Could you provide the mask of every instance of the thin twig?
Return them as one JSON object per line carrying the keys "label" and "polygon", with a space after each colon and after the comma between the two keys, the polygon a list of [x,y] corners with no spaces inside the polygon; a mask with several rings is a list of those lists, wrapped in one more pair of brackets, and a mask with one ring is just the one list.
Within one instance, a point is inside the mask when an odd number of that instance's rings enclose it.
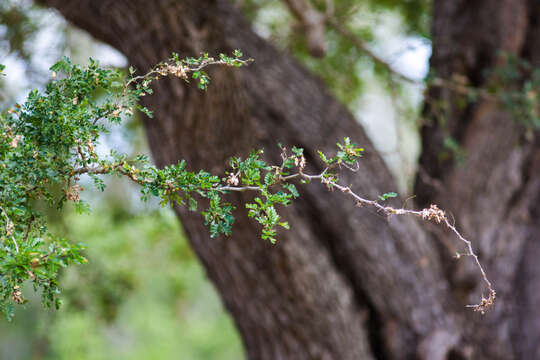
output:
{"label": "thin twig", "polygon": [[356,200],[358,204],[373,206],[382,211],[388,215],[401,215],[408,214],[420,217],[424,220],[431,220],[437,223],[444,223],[448,229],[455,233],[460,240],[466,244],[468,252],[464,255],[473,257],[477,266],[481,273],[482,277],[488,288],[489,294],[487,299],[483,298],[479,304],[467,305],[467,307],[471,307],[483,314],[494,302],[496,293],[483,268],[477,256],[473,250],[471,241],[467,240],[448,220],[446,213],[435,205],[431,205],[430,208],[426,208],[420,211],[404,209],[405,208],[395,208],[388,206],[383,206],[375,200],[364,199],[350,189],[350,187],[345,187],[334,182],[321,179],[321,182],[336,188],[345,193],[349,194]]}
{"label": "thin twig", "polygon": [[[421,210],[411,210],[403,208],[396,208],[389,206],[383,206],[376,200],[370,200],[362,197],[353,191],[350,187],[341,185],[335,181],[324,176],[329,169],[327,166],[321,174],[315,175],[304,174],[301,170],[297,173],[283,177],[279,177],[275,184],[285,182],[297,178],[302,178],[308,180],[319,180],[329,188],[335,188],[346,194],[350,195],[356,202],[357,206],[371,206],[389,216],[394,215],[410,215],[418,217],[424,220],[430,220],[439,224],[443,224],[455,234],[459,239],[466,244],[467,252],[461,255],[469,256],[473,257],[476,264],[488,289],[489,294],[488,298],[482,298],[481,303],[466,306],[484,314],[487,309],[493,305],[496,295],[491,283],[487,277],[486,273],[472,247],[472,242],[466,239],[447,218],[446,213],[435,205],[431,205],[430,208],[425,208]],[[235,191],[239,192],[250,191],[260,191],[260,188],[255,186],[224,186],[217,189],[221,191]]]}
{"label": "thin twig", "polygon": [[29,236],[31,230],[31,226],[34,220],[35,220],[33,215],[32,215],[27,225],[27,230],[26,228],[25,234],[23,239],[23,243],[25,243],[27,240]]}
{"label": "thin twig", "polygon": [[16,252],[19,253],[19,249],[18,244],[15,238],[12,234],[12,232],[14,225],[12,221],[9,218],[6,212],[3,208],[4,207],[0,207],[1,210],[6,220],[5,231],[6,229],[6,236],[10,236],[14,244]]}
{"label": "thin twig", "polygon": [[[187,65],[183,64],[175,65],[177,64],[164,63],[160,64],[152,69],[147,73],[143,75],[133,77],[125,83],[124,88],[127,89],[130,85],[139,81],[147,80],[153,76],[164,76],[170,74],[185,78],[187,74],[198,71],[202,70],[202,69],[212,65],[231,65],[223,60],[214,60],[212,57],[208,60],[203,60],[199,65],[195,67],[191,67]],[[243,65],[246,65],[252,61],[252,59],[243,60],[241,59],[234,59],[234,61],[239,63]],[[174,69],[174,73],[170,71]]]}
{"label": "thin twig", "polygon": [[216,188],[216,190],[224,192],[227,191],[243,192],[248,191],[258,191],[262,190],[258,187],[254,186],[244,186],[240,187],[232,186],[221,186]]}

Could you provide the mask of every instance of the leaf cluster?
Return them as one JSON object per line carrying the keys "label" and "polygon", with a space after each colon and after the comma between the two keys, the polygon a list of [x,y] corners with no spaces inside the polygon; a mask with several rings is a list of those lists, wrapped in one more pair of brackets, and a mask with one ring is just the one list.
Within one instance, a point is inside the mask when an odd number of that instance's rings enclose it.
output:
{"label": "leaf cluster", "polygon": [[495,94],[499,99],[507,110],[512,114],[514,119],[526,128],[532,130],[540,128],[540,102],[539,98],[540,80],[540,69],[522,58],[512,54],[500,53],[502,65],[497,67],[493,70],[492,80],[488,86],[488,90]]}
{"label": "leaf cluster", "polygon": [[60,270],[72,263],[81,264],[88,262],[82,253],[84,244],[73,244],[49,231],[41,210],[44,206],[60,208],[67,202],[72,202],[78,212],[89,211],[89,206],[80,197],[84,187],[80,185],[81,175],[89,176],[98,190],[105,191],[105,184],[101,176],[110,175],[125,177],[141,186],[141,200],[158,197],[162,206],[184,206],[201,213],[212,237],[231,234],[235,208],[226,198],[231,192],[248,191],[256,193],[252,201],[247,203],[248,215],[261,225],[261,238],[275,244],[277,240],[277,227],[290,228],[278,212],[279,206],[288,206],[300,195],[292,181],[296,179],[306,183],[313,179],[321,180],[330,187],[338,178],[333,169],[354,164],[364,151],[346,137],[333,157],[319,153],[327,168],[319,175],[308,175],[303,172],[306,165],[303,149],[293,147],[291,154],[280,144],[282,161],[281,165],[270,165],[262,158],[263,150],[252,151],[246,158],[232,157],[229,163],[230,170],[222,178],[203,170],[197,172],[189,170],[185,161],[159,168],[152,165],[146,156],[140,155],[128,160],[127,155],[112,151],[106,157],[96,152],[100,135],[109,131],[111,125],[117,124],[137,110],[151,116],[151,111],[137,104],[140,97],[152,94],[151,82],[164,76],[174,76],[186,80],[195,79],[199,89],[205,90],[211,80],[202,69],[213,64],[237,67],[246,65],[249,60],[240,60],[241,52],[235,51],[233,57],[221,54],[217,60],[203,53],[199,58],[180,58],[176,53],[166,62],[158,64],[144,75],[136,75],[136,69],[130,68],[127,76],[116,70],[100,68],[98,63],[92,60],[87,67],[81,67],[64,58],[51,67],[52,79],[43,91],[32,90],[23,104],[16,104],[5,113],[0,114],[0,221],[0,301],[0,309],[11,320],[15,305],[27,302],[20,290],[25,281],[31,281],[36,291],[41,290],[43,305],[59,307],[61,303],[57,279]]}
{"label": "leaf cluster", "polygon": [[[238,57],[222,55],[218,61],[204,54],[199,58],[179,59],[176,54],[167,62],[159,64],[147,74],[135,77],[135,69],[131,68],[127,77],[117,70],[103,69],[92,58],[86,68],[72,63],[65,57],[50,68],[52,78],[43,92],[32,90],[23,104],[15,104],[6,112],[0,114],[0,310],[11,320],[15,305],[27,302],[20,289],[24,281],[31,281],[36,291],[41,290],[44,306],[60,306],[57,278],[60,269],[72,263],[80,264],[88,262],[82,254],[85,245],[72,243],[51,233],[40,210],[44,207],[61,208],[69,200],[79,212],[88,211],[89,207],[79,196],[84,189],[79,183],[81,175],[89,175],[98,189],[104,190],[105,186],[100,176],[110,174],[125,176],[142,185],[142,197],[157,196],[165,203],[183,204],[187,201],[191,209],[197,209],[191,194],[195,193],[211,199],[211,217],[220,219],[218,232],[231,233],[223,224],[233,224],[228,207],[220,203],[214,186],[220,179],[205,172],[193,173],[185,170],[185,162],[160,169],[153,167],[143,155],[129,162],[127,156],[113,152],[104,158],[96,152],[100,135],[109,131],[110,125],[118,124],[137,109],[151,116],[151,112],[137,104],[141,97],[152,93],[151,82],[162,76],[177,76],[187,81],[189,73],[198,81],[198,87],[204,90],[210,81],[202,69],[214,63],[237,67],[248,63]],[[237,50],[234,55],[242,56]]]}

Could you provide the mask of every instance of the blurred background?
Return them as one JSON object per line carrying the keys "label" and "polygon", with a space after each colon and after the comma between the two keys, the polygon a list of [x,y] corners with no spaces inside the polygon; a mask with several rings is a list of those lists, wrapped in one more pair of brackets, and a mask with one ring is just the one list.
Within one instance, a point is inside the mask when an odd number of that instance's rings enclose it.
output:
{"label": "blurred background", "polygon": [[[24,309],[19,309],[12,323],[0,319],[0,359],[238,359],[244,357],[240,339],[231,320],[182,235],[181,226],[172,212],[152,202],[141,203],[138,188],[123,179],[107,178],[107,190],[102,194],[88,185],[82,195],[93,208],[89,215],[77,215],[70,206],[60,211],[46,209],[54,230],[73,241],[87,244],[88,265],[70,268],[61,275],[61,287],[64,292],[64,306],[58,311],[44,311],[36,295]],[[273,41],[277,46],[292,53],[306,65],[324,79],[336,96],[355,113],[398,180],[402,196],[410,193],[419,147],[417,118],[424,88],[420,85],[387,82],[387,74],[350,43],[330,30],[327,35],[328,52],[324,60],[316,60],[309,55],[302,33],[281,1],[246,0],[237,2],[252,21],[258,34]],[[71,26],[55,11],[39,8],[26,0],[0,0],[0,63],[6,65],[6,77],[0,79],[0,109],[5,110],[16,102],[23,102],[28,91],[33,88],[43,88],[51,75],[48,68],[64,55],[84,65],[90,56],[106,67],[127,68],[126,58],[112,48],[96,41],[87,34]],[[359,1],[334,1],[336,16],[346,19],[377,55],[385,59],[397,71],[411,78],[421,80],[427,75],[430,51],[429,30],[429,2],[424,0],[404,1]],[[149,153],[139,119],[135,115],[103,137],[100,151],[108,153],[111,148],[129,154]]]}

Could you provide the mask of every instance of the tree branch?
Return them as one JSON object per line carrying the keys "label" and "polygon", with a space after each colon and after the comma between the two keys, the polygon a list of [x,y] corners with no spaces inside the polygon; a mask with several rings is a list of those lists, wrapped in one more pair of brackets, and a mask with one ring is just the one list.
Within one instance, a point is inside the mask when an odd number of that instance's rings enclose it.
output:
{"label": "tree branch", "polygon": [[[354,34],[334,18],[327,18],[327,24],[350,41],[359,50],[366,54],[372,61],[386,70],[394,77],[407,83],[420,86],[420,85],[424,85],[424,81],[415,79],[405,75],[395,69],[385,60],[373,52],[362,39]],[[496,97],[484,89],[476,88],[458,81],[446,79],[438,77],[434,77],[430,80],[429,85],[434,87],[445,88],[462,95],[474,95],[484,99],[495,99]]]}
{"label": "tree branch", "polygon": [[12,221],[9,218],[6,212],[3,207],[0,207],[0,209],[2,212],[6,220],[5,230],[6,232],[6,236],[9,236],[12,240],[14,244],[16,252],[17,252],[18,254],[19,250],[18,244],[15,238],[12,234],[14,225]]}
{"label": "tree branch", "polygon": [[[342,192],[349,195],[354,198],[358,207],[365,206],[371,206],[382,212],[388,216],[395,215],[412,215],[428,221],[433,221],[438,224],[443,224],[457,236],[459,240],[465,243],[466,247],[466,253],[456,253],[458,259],[462,256],[469,256],[473,257],[476,265],[479,270],[486,285],[489,293],[488,298],[482,298],[479,304],[465,305],[483,314],[493,305],[496,297],[496,292],[488,278],[485,271],[472,247],[472,242],[466,239],[448,219],[445,212],[433,204],[429,208],[425,208],[421,210],[412,210],[381,205],[377,200],[370,200],[362,197],[356,193],[348,186],[343,186],[339,184],[331,177],[325,177],[325,174],[331,169],[327,166],[319,175],[311,175],[303,173],[303,167],[299,167],[299,172],[285,177],[280,176],[274,185],[288,181],[297,178],[301,178],[309,181],[318,180],[330,189],[336,188]],[[221,191],[235,191],[239,192],[252,191],[260,191],[261,189],[255,186],[227,186],[217,188]],[[354,171],[356,169],[348,168]]]}
{"label": "tree branch", "polygon": [[312,5],[309,0],[284,0],[284,2],[288,7],[293,15],[300,21],[305,31],[309,52],[314,57],[323,57],[325,54],[327,49],[326,42],[325,27],[326,17],[318,12]]}

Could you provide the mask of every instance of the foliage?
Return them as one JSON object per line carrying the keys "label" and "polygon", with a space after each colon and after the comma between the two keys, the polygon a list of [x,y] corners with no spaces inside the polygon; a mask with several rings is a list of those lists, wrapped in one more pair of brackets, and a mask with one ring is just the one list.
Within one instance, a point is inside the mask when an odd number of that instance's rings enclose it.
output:
{"label": "foliage", "polygon": [[491,80],[487,87],[490,92],[494,94],[507,110],[512,113],[514,119],[527,129],[540,129],[540,104],[538,90],[540,87],[540,68],[535,66],[522,58],[511,54],[501,53],[500,57],[503,65],[497,67],[492,71],[493,75]]}
{"label": "foliage", "polygon": [[[19,288],[26,279],[31,280],[35,290],[41,289],[43,305],[60,307],[59,291],[57,279],[59,269],[73,263],[80,264],[88,262],[81,252],[85,247],[81,244],[73,244],[49,231],[39,208],[45,206],[61,208],[67,200],[73,202],[78,212],[88,212],[88,206],[79,196],[84,187],[79,184],[81,175],[88,174],[98,189],[104,191],[105,184],[99,175],[115,175],[127,177],[141,186],[142,199],[147,200],[151,195],[160,198],[162,205],[187,205],[191,211],[197,211],[199,198],[208,199],[208,207],[201,211],[212,236],[231,234],[234,206],[224,200],[224,196],[232,191],[257,191],[261,194],[245,206],[250,210],[248,214],[262,225],[262,238],[276,243],[276,226],[288,228],[288,223],[283,221],[277,211],[276,205],[288,206],[298,195],[296,187],[288,181],[297,178],[308,180],[319,178],[328,182],[337,180],[337,175],[330,169],[343,165],[352,165],[362,150],[347,139],[334,157],[324,160],[328,167],[320,176],[303,175],[305,164],[302,149],[293,148],[290,155],[282,148],[282,164],[271,166],[261,159],[262,151],[254,151],[245,159],[233,158],[230,162],[231,171],[223,179],[204,171],[194,172],[187,170],[184,161],[159,169],[150,164],[146,156],[141,155],[130,161],[126,155],[113,152],[104,158],[95,151],[100,134],[108,132],[107,124],[118,124],[124,116],[131,115],[135,108],[152,117],[152,112],[136,103],[139,98],[152,93],[151,82],[163,76],[172,75],[186,80],[195,79],[199,88],[205,90],[210,79],[203,70],[207,65],[218,64],[238,67],[246,64],[249,60],[241,60],[242,53],[235,51],[232,57],[221,54],[218,61],[204,53],[198,58],[180,59],[176,53],[168,62],[158,64],[145,75],[135,76],[135,69],[129,68],[129,77],[123,80],[119,71],[102,69],[93,61],[85,68],[72,64],[66,57],[51,67],[53,80],[48,84],[44,92],[32,91],[23,105],[17,104],[1,117],[2,134],[0,140],[0,209],[4,222],[1,239],[0,262],[1,297],[0,308],[10,320],[13,315],[15,305],[27,302]],[[299,167],[299,173],[290,174],[293,167]],[[97,92],[106,94],[105,99],[97,97]]]}
{"label": "foliage", "polygon": [[390,198],[398,197],[397,196],[398,194],[394,192],[389,192],[378,196],[381,201],[384,201]]}
{"label": "foliage", "polygon": [[[51,359],[165,359],[172,358],[193,359],[242,359],[241,343],[229,315],[225,313],[214,288],[208,281],[202,267],[191,251],[174,213],[167,209],[152,210],[153,206],[146,206],[136,211],[123,209],[110,203],[118,203],[118,198],[101,205],[92,203],[93,214],[80,216],[70,209],[64,221],[68,228],[61,230],[74,240],[83,240],[90,245],[86,251],[90,265],[81,267],[70,267],[61,279],[60,285],[63,289],[65,304],[62,311],[53,313],[56,317],[47,334],[51,342]],[[104,194],[104,199],[110,199],[110,194]]]}
{"label": "foliage", "polygon": [[5,25],[5,32],[2,37],[6,42],[10,52],[16,52],[21,58],[28,59],[32,56],[25,44],[26,40],[31,37],[37,32],[38,28],[37,24],[32,21],[32,15],[29,9],[29,5],[27,1],[20,1],[14,2],[10,0],[5,0],[0,3],[0,24]]}
{"label": "foliage", "polygon": [[[430,1],[426,0],[399,1],[393,0],[336,0],[332,1],[320,0],[310,0],[309,2],[326,20],[325,42],[328,48],[323,59],[316,59],[310,54],[305,34],[305,28],[294,19],[282,0],[245,0],[240,3],[244,14],[256,25],[256,29],[263,29],[259,33],[270,38],[273,43],[293,54],[298,59],[310,70],[319,76],[339,100],[353,109],[369,83],[366,79],[365,73],[359,74],[360,70],[371,71],[386,84],[388,80],[388,69],[380,66],[365,49],[356,46],[355,42],[361,41],[364,48],[378,49],[381,43],[375,34],[386,18],[393,17],[401,20],[406,35],[416,37],[429,38]],[[352,36],[345,35],[334,26],[334,22],[339,22]],[[400,83],[393,83],[395,89]]]}
{"label": "foliage", "polygon": [[[119,71],[102,69],[93,60],[86,69],[72,64],[67,57],[51,67],[53,79],[42,93],[31,91],[23,105],[17,104],[0,117],[0,217],[2,224],[0,255],[0,309],[10,320],[14,312],[14,305],[27,302],[21,291],[22,283],[29,278],[36,290],[41,289],[43,305],[60,307],[57,277],[59,270],[72,263],[81,264],[88,261],[81,255],[84,245],[71,243],[48,230],[39,208],[45,206],[61,208],[66,201],[73,201],[79,213],[89,210],[78,194],[85,189],[77,183],[83,173],[89,174],[98,188],[103,191],[104,184],[97,174],[112,174],[125,175],[144,185],[143,194],[157,194],[165,200],[171,200],[169,176],[174,177],[175,185],[189,193],[198,187],[200,193],[215,198],[216,191],[211,189],[209,174],[193,174],[182,170],[182,163],[160,171],[150,166],[143,155],[135,160],[143,166],[140,170],[128,162],[125,155],[114,153],[105,158],[100,158],[95,151],[100,134],[108,131],[107,124],[118,124],[123,116],[132,114],[134,107],[151,116],[151,112],[136,104],[139,97],[153,93],[149,83],[161,76],[172,75],[188,80],[188,74],[196,80],[199,88],[205,89],[209,80],[202,68],[212,64],[240,66],[248,62],[239,58],[242,54],[237,51],[234,58],[222,55],[218,61],[205,54],[198,58],[179,59],[175,53],[167,63],[160,63],[146,75],[134,76],[134,69],[130,69],[130,77],[124,81]],[[107,94],[104,100],[96,96],[100,92]],[[189,185],[189,180],[199,181]]]}
{"label": "foliage", "polygon": [[47,216],[50,231],[60,232],[73,241],[84,241],[90,245],[86,251],[90,266],[71,266],[60,273],[59,285],[62,289],[62,311],[43,311],[30,286],[23,286],[23,292],[30,300],[10,323],[0,322],[0,360],[48,359],[52,360],[75,359],[81,360],[102,359],[170,359],[179,358],[187,360],[212,359],[243,359],[241,342],[230,317],[224,310],[219,298],[189,246],[174,213],[168,209],[161,209],[153,203],[138,203],[136,198],[131,200],[135,186],[127,186],[122,179],[107,178],[108,192],[101,194],[90,186],[81,196],[91,202],[92,210],[90,214],[78,215],[70,203],[60,211],[51,211]]}

